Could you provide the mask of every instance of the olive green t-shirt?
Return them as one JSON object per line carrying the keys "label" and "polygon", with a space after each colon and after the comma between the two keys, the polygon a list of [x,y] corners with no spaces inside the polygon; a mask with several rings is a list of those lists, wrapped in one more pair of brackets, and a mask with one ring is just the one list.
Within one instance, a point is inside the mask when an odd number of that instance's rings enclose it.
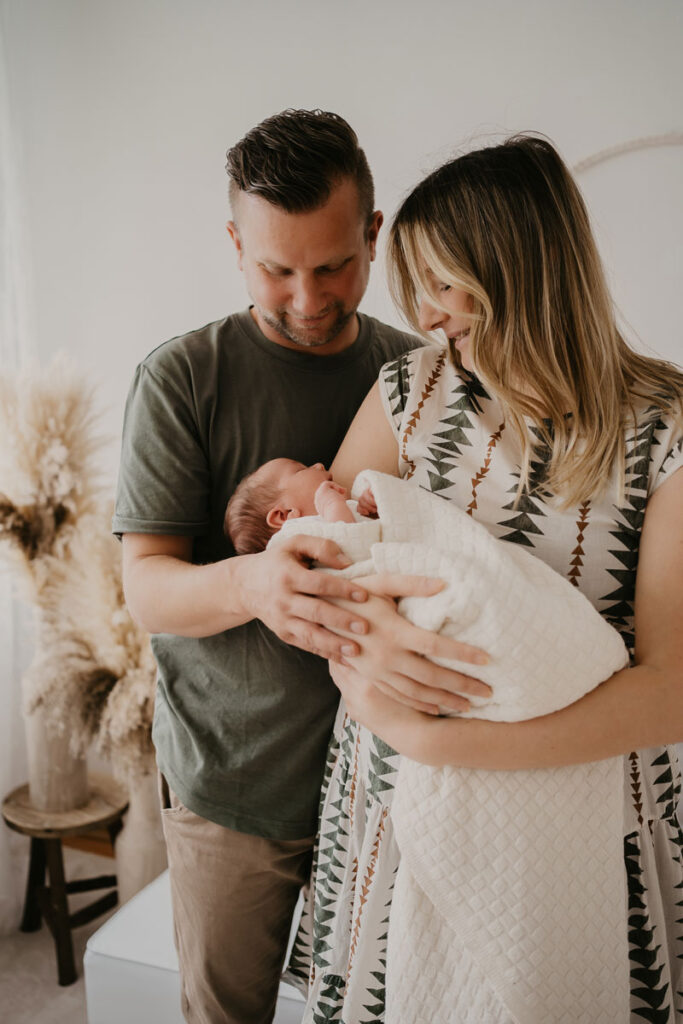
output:
{"label": "olive green t-shirt", "polygon": [[[113,531],[193,536],[193,562],[210,563],[235,554],[222,529],[226,503],[241,478],[269,459],[286,456],[308,464],[320,461],[329,466],[355,413],[385,362],[420,344],[419,340],[361,314],[356,343],[337,355],[323,356],[288,349],[266,339],[247,310],[160,345],[137,368],[126,405],[121,462]],[[200,639],[161,634],[151,638],[158,669],[153,735],[159,768],[183,803],[195,813],[225,826],[270,838],[293,839],[314,834],[327,743],[339,698],[323,660],[283,643],[257,619],[217,635]]]}

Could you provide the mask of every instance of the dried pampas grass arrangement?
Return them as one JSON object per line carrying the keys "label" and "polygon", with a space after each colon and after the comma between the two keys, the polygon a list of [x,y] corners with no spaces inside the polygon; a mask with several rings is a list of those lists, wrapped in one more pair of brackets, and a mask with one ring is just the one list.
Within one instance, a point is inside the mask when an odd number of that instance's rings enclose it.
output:
{"label": "dried pampas grass arrangement", "polygon": [[0,374],[0,552],[6,556],[36,614],[36,653],[24,680],[25,710],[29,715],[41,709],[50,728],[68,734],[74,755],[83,754],[94,739],[100,751],[110,757],[114,771],[127,785],[152,770],[151,724],[153,708],[155,668],[148,637],[130,618],[124,602],[118,542],[110,535],[111,506],[103,500],[98,461],[103,441],[96,436],[93,387],[60,357],[45,369],[33,368],[12,376]]}
{"label": "dried pampas grass arrangement", "polygon": [[82,516],[95,513],[100,494],[98,484],[99,472],[95,458],[103,442],[94,435],[93,393],[82,378],[59,357],[46,369],[34,368],[0,376],[0,429],[4,443],[0,447],[0,538],[12,541],[16,564],[37,603],[50,558],[68,558],[68,545]]}

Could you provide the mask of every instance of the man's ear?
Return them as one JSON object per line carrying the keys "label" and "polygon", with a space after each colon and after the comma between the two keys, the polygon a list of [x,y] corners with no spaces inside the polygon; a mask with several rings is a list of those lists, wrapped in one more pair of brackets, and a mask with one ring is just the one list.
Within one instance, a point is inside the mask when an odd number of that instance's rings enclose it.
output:
{"label": "man's ear", "polygon": [[374,261],[376,254],[376,246],[378,235],[384,220],[382,211],[377,210],[373,214],[367,228],[367,238],[370,250],[370,260]]}
{"label": "man's ear", "polygon": [[241,240],[238,228],[235,222],[232,220],[227,222],[226,228],[236,248],[238,260],[238,268],[243,271],[243,266],[242,259],[243,253]]}
{"label": "man's ear", "polygon": [[295,508],[289,509],[283,506],[275,506],[268,511],[266,518],[267,525],[273,529],[278,530],[282,527],[283,523],[287,520],[301,517],[301,510]]}

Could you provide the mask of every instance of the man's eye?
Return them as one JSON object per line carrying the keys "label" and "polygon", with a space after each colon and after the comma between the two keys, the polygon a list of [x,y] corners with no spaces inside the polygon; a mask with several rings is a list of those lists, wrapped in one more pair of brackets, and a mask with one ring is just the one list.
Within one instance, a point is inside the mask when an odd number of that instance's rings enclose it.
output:
{"label": "man's eye", "polygon": [[343,262],[337,265],[324,266],[319,268],[318,273],[323,274],[334,274],[342,270],[351,260],[344,260]]}

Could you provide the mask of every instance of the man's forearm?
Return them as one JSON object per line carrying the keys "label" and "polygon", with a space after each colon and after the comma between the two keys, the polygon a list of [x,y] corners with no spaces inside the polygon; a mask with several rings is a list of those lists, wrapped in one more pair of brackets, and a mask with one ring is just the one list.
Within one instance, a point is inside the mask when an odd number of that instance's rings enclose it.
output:
{"label": "man's forearm", "polygon": [[149,555],[136,561],[126,572],[125,588],[127,605],[134,619],[150,633],[166,633],[189,637],[202,637],[211,636],[244,623],[253,617],[242,605],[236,577],[246,556],[240,556],[207,565],[196,565],[168,555]]}
{"label": "man's forearm", "polygon": [[[186,536],[128,534],[123,537],[123,578],[127,604],[134,619],[151,633],[166,633],[195,638],[213,636],[257,618],[283,641],[335,661],[359,653],[354,637],[367,631],[367,624],[358,613],[359,603],[366,602],[367,592],[356,582],[335,574],[311,571],[313,562],[336,569],[344,569],[350,561],[331,540],[301,536],[291,537],[275,549],[231,558],[205,565],[191,564],[192,540]],[[346,599],[351,605],[347,612],[324,599]]]}

